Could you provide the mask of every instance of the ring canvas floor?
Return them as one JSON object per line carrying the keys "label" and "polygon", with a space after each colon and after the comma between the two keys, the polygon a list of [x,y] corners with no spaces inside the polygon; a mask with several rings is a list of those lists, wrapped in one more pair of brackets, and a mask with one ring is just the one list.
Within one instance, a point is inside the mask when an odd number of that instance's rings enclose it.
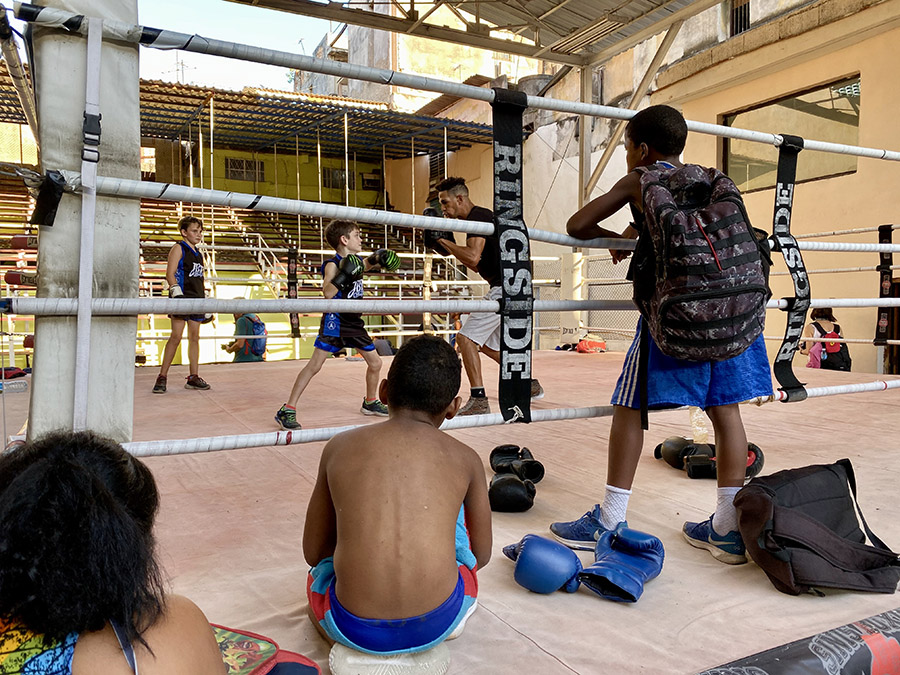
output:
{"label": "ring canvas floor", "polygon": [[[489,480],[488,454],[497,443],[526,444],[547,468],[532,510],[518,514],[493,514],[493,560],[479,574],[479,606],[460,638],[449,643],[452,674],[692,673],[900,606],[898,596],[834,592],[822,597],[779,594],[756,565],[727,566],[682,541],[681,523],[706,518],[716,503],[712,480],[693,480],[653,457],[653,447],[670,435],[691,435],[687,410],[652,414],[628,516],[630,526],[659,536],[667,550],[664,569],[633,606],[608,602],[583,589],[574,594],[535,595],[513,582],[513,565],[499,550],[527,533],[546,534],[549,522],[577,518],[601,497],[604,484],[609,418],[479,428],[450,432],[482,455]],[[328,649],[306,616],[305,586],[307,567],[300,552],[303,521],[323,442],[148,459],[163,496],[157,527],[160,555],[174,591],[193,598],[211,621],[271,636],[284,648],[310,656],[327,672]],[[764,449],[767,472],[850,457],[856,469],[861,506],[873,531],[896,550],[900,549],[900,506],[896,498],[900,469],[900,390],[741,407],[749,440]],[[184,366],[171,369],[167,394],[152,395],[156,369],[136,369],[134,440],[174,439],[276,430],[274,416],[304,361],[202,366],[201,375],[212,385],[209,391],[183,390]],[[624,353],[587,355],[546,351],[534,353],[534,372],[547,393],[536,409],[608,404]],[[302,398],[297,414],[304,428],[378,423],[358,413],[363,393],[364,362],[329,359]],[[798,370],[810,387],[883,379],[872,374]],[[5,403],[7,433],[15,433],[27,413],[27,395],[9,393]],[[483,358],[486,387],[496,412],[497,366]],[[592,562],[590,552],[582,552],[583,563]]]}

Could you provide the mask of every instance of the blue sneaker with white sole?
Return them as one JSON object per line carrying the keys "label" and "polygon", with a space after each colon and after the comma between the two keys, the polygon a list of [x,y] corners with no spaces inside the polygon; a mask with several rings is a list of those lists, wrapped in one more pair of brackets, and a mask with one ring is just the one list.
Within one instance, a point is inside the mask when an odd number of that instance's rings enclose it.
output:
{"label": "blue sneaker with white sole", "polygon": [[690,522],[685,522],[683,528],[683,536],[692,546],[708,550],[712,556],[721,562],[733,565],[747,563],[746,550],[739,531],[733,530],[724,535],[720,535],[712,527],[712,516],[706,520],[698,523]]}
{"label": "blue sneaker with white sole", "polygon": [[[599,533],[608,529],[602,525],[601,516],[601,506],[597,503],[593,508],[578,519],[573,521],[559,522],[552,523],[549,528],[554,537],[569,548],[594,551]],[[628,523],[622,523],[625,527]]]}

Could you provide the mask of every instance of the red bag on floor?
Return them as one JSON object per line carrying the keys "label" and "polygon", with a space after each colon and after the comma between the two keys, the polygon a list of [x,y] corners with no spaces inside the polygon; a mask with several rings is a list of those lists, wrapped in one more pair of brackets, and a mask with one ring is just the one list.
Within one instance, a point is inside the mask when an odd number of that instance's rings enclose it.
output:
{"label": "red bag on floor", "polygon": [[229,628],[211,623],[226,666],[227,675],[321,675],[321,670],[315,662],[299,654],[280,649],[273,640],[247,631]]}
{"label": "red bag on floor", "polygon": [[601,353],[606,351],[606,345],[605,341],[583,339],[578,342],[576,349],[577,353]]}

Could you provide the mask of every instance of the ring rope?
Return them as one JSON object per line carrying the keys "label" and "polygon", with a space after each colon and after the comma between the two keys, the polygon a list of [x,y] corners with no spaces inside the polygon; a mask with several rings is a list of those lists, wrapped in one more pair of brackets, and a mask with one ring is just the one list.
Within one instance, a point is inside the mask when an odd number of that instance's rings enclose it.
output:
{"label": "ring rope", "polygon": [[[328,440],[336,434],[367,425],[353,425],[338,427],[332,427],[238,435],[231,435],[190,439],[132,442],[122,444],[124,448],[134,456],[141,457],[196,453],[243,448],[301,444]],[[531,411],[531,422],[542,422],[612,416],[613,406],[593,406],[577,408],[562,408]],[[500,425],[505,423],[501,413],[465,416],[445,421],[440,427],[443,431]]]}
{"label": "ring rope", "polygon": [[[875,344],[875,339],[851,338],[835,338],[813,337],[803,337],[800,341],[815,342],[829,342],[855,344],[864,344],[871,345]],[[886,340],[882,342],[880,340],[876,346],[883,344],[894,345],[900,345],[900,340]],[[779,341],[784,338],[775,336],[764,336],[764,340]]]}
{"label": "ring rope", "polygon": [[[366,425],[351,425],[347,426],[299,430],[173,440],[143,441],[123,443],[123,447],[134,456],[141,457],[189,454],[245,448],[291,445],[328,440],[336,434]],[[564,408],[531,411],[531,422],[539,422],[606,417],[613,415],[613,406],[595,406],[580,408]],[[838,395],[883,391],[900,388],[900,379],[894,380],[878,380],[873,382],[812,388],[806,389],[807,399]],[[445,422],[441,427],[443,431],[501,425],[505,422],[500,412],[494,414],[457,417]],[[787,402],[787,394],[780,390],[768,397],[760,397],[743,402],[760,406],[770,402]],[[679,408],[648,411],[652,413],[668,412]]]}
{"label": "ring rope", "polygon": [[[846,273],[864,271],[880,271],[883,267],[870,266],[868,267],[861,267],[841,268],[806,270],[806,274],[822,274],[827,273],[831,274],[838,273]],[[790,272],[770,272],[770,276],[786,276],[790,275]],[[900,269],[900,265],[891,265],[887,267],[892,270]]]}
{"label": "ring rope", "polygon": [[[881,226],[876,226],[874,227],[854,228],[842,230],[829,231],[823,232],[799,235],[795,235],[795,239],[806,239],[819,237],[838,236],[861,233],[876,232],[880,231]],[[890,229],[900,229],[900,225],[892,225]]]}
{"label": "ring rope", "polygon": [[[372,314],[485,312],[496,313],[500,311],[500,302],[489,300],[392,300],[303,298],[293,299],[270,299],[146,298],[93,298],[92,311],[95,315],[120,316],[143,314],[164,314],[179,315],[212,313],[227,314],[253,312],[258,313],[313,313],[342,312]],[[0,299],[0,312],[31,315],[67,316],[75,313],[77,298],[8,297]],[[623,310],[634,310],[634,303],[630,300],[535,300],[534,311]],[[877,304],[884,306],[883,300]]]}
{"label": "ring rope", "polygon": [[[219,205],[250,210],[266,211],[331,219],[338,218],[382,225],[391,225],[413,228],[423,228],[479,235],[492,235],[496,227],[490,223],[416,215],[309,201],[274,197],[229,191],[195,188],[172,184],[105,177],[97,177],[97,194],[129,198],[151,198],[164,201]],[[560,233],[528,228],[528,235],[531,240],[574,247],[611,248],[621,250],[634,250],[634,240],[602,238],[585,241]],[[64,175],[70,188],[77,189],[79,177],[76,172],[64,171]]]}
{"label": "ring rope", "polygon": [[[292,69],[440,93],[492,103],[496,96],[495,90],[406,73],[321,59],[259,47],[116,21],[108,20],[103,23],[104,35],[111,39],[159,49],[174,49],[284,67]],[[527,107],[627,121],[637,113],[633,110],[575,101],[568,101],[530,95],[525,97]],[[21,20],[83,34],[86,28],[85,17],[68,11],[17,2],[15,6],[16,17]],[[782,135],[687,120],[687,129],[700,133],[779,146],[783,143]],[[819,141],[805,140],[805,147],[810,150],[896,161],[900,161],[900,152]]]}
{"label": "ring rope", "polygon": [[[126,298],[93,298],[92,311],[95,315],[114,316],[131,316],[141,314],[164,314],[179,315],[212,313],[227,314],[253,312],[260,313],[304,313],[351,312],[368,314],[433,313],[460,313],[477,312],[496,313],[500,311],[500,302],[488,300],[387,300],[303,298],[296,299]],[[76,314],[77,298],[8,297],[0,299],[0,312],[37,316],[67,316]],[[636,309],[631,299],[623,300],[534,300],[534,312],[595,311],[628,311]],[[847,298],[810,301],[810,307],[900,307],[900,298]],[[788,309],[788,300],[768,300],[767,309]]]}
{"label": "ring rope", "polygon": [[[850,394],[884,391],[900,388],[900,379],[895,380],[878,380],[866,383],[820,387],[806,389],[806,398],[814,398]],[[773,402],[788,402],[788,394],[782,390],[777,390],[773,395],[766,397],[759,397],[743,402],[747,404],[751,404],[759,406]]]}
{"label": "ring rope", "polygon": [[[400,213],[302,200],[272,197],[229,191],[216,190],[147,181],[139,181],[117,178],[97,177],[97,194],[127,198],[150,198],[165,201],[215,205],[332,219],[339,218],[375,224],[414,228],[423,228],[479,235],[492,235],[495,229],[494,224]],[[530,240],[580,248],[601,248],[617,250],[633,250],[636,242],[630,239],[602,238],[583,240],[559,233],[527,227]],[[813,251],[876,252],[900,252],[900,244],[806,242],[798,243],[798,249]],[[79,190],[80,178],[77,172],[61,171],[66,178],[69,189]]]}

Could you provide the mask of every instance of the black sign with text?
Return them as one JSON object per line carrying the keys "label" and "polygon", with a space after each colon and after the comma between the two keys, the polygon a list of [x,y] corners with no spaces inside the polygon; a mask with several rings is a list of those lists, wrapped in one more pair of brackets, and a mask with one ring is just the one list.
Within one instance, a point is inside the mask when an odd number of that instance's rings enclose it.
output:
{"label": "black sign with text", "polygon": [[533,295],[529,237],[523,218],[522,202],[523,188],[522,155],[522,115],[527,106],[527,99],[524,93],[495,88],[493,107],[494,216],[500,251],[502,280],[500,371],[499,394],[501,412],[506,422],[530,422],[531,372],[531,355],[533,320]]}
{"label": "black sign with text", "polygon": [[786,299],[788,303],[785,335],[773,365],[773,371],[782,391],[786,394],[786,402],[806,400],[807,396],[803,383],[799,382],[792,369],[792,361],[803,332],[810,303],[810,287],[808,277],[799,247],[790,230],[797,161],[797,156],[803,148],[803,138],[782,134],[783,141],[779,149],[773,230],[774,248],[782,253],[794,286],[794,296]]}

